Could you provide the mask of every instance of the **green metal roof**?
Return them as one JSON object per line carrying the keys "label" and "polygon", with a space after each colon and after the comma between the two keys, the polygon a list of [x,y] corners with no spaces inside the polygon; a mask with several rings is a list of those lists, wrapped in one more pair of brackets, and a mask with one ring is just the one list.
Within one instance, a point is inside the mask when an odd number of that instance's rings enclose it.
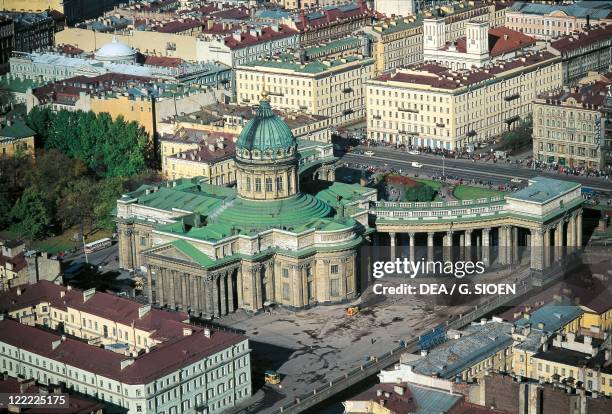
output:
{"label": "green metal roof", "polygon": [[580,184],[573,182],[559,180],[538,176],[530,180],[530,185],[527,187],[514,193],[506,195],[506,198],[517,199],[525,201],[529,201],[539,203],[544,203],[548,201],[580,186]]}
{"label": "green metal roof", "polygon": [[214,264],[214,260],[213,260],[205,254],[186,241],[181,239],[179,239],[170,243],[178,250],[189,257],[203,267],[207,267]]}
{"label": "green metal roof", "polygon": [[7,125],[0,130],[0,138],[24,138],[31,137],[35,136],[35,132],[31,129],[21,120],[15,120],[11,125]]}
{"label": "green metal roof", "polygon": [[262,100],[257,111],[256,116],[248,122],[241,132],[237,142],[236,147],[240,149],[257,150],[263,151],[268,150],[287,149],[293,147],[296,143],[295,138],[290,128],[284,121],[274,114],[268,101]]}

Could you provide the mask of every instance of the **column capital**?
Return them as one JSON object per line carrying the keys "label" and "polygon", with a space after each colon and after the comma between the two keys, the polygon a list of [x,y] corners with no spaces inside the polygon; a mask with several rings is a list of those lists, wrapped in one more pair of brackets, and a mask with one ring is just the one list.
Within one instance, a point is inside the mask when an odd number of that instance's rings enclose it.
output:
{"label": "column capital", "polygon": [[467,229],[463,231],[467,234],[470,234],[474,231],[471,229]]}
{"label": "column capital", "polygon": [[429,231],[431,232],[427,232],[428,237],[432,237],[434,236],[436,232]]}
{"label": "column capital", "polygon": [[454,234],[454,230],[447,230],[446,232],[447,236],[452,236]]}
{"label": "column capital", "polygon": [[410,238],[414,238],[416,234],[416,232],[409,232],[408,234]]}
{"label": "column capital", "polygon": [[482,228],[482,232],[484,232],[488,233],[493,229],[490,227],[484,227],[486,228]]}

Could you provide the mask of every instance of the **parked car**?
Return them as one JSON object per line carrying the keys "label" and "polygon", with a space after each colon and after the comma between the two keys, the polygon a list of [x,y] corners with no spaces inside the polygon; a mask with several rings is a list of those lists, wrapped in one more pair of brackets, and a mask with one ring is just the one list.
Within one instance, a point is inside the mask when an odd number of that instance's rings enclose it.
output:
{"label": "parked car", "polygon": [[420,155],[420,152],[416,150],[411,150],[407,152],[410,154],[413,155]]}
{"label": "parked car", "polygon": [[369,150],[367,151],[365,151],[364,154],[368,156],[372,156],[376,154],[373,151]]}
{"label": "parked car", "polygon": [[411,163],[412,167],[417,168],[422,168],[423,166],[423,164],[418,162],[413,162]]}

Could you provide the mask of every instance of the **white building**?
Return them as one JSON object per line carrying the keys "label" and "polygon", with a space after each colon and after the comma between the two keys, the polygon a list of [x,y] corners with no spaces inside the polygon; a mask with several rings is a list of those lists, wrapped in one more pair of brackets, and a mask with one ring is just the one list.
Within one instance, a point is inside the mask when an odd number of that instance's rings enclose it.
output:
{"label": "white building", "polygon": [[[163,311],[109,294],[65,288],[48,282],[40,282],[34,285],[12,289],[0,297],[0,309],[8,312],[12,320],[0,315],[0,367],[10,376],[36,380],[40,384],[49,385],[62,383],[72,391],[95,397],[130,414],[218,413],[234,406],[251,395],[250,352],[248,339],[242,335],[190,325],[182,320],[189,317],[185,313]],[[32,326],[34,322],[57,330],[61,328],[71,337]]]}
{"label": "white building", "polygon": [[466,36],[449,43],[446,42],[446,30],[444,18],[437,18],[433,17],[424,19],[423,24],[423,49],[424,61],[434,61],[452,69],[468,69],[474,67],[480,68],[493,61],[504,60],[515,57],[528,48],[533,48],[536,42],[534,38],[504,27],[489,29],[489,23],[485,21],[467,21],[465,30]]}

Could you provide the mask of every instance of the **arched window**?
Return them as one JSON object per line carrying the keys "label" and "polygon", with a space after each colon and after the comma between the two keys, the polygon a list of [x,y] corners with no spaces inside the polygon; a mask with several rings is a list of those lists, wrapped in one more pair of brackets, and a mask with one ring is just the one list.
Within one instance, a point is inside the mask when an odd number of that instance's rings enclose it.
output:
{"label": "arched window", "polygon": [[278,176],[277,178],[276,176],[276,187],[277,191],[283,191],[283,180],[282,176]]}

